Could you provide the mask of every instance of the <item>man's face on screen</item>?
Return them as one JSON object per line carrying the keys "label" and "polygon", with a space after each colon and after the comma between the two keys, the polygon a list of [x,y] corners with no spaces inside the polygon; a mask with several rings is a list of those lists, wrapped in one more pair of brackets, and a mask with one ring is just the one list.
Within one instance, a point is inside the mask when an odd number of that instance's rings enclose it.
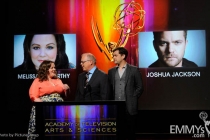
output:
{"label": "man's face on screen", "polygon": [[34,35],[34,36],[31,42],[30,49],[30,53],[32,61],[34,64],[36,69],[38,69],[41,63],[45,60],[50,60],[54,62],[55,62],[56,57],[57,53],[57,44],[54,35],[50,34],[46,35]]}
{"label": "man's face on screen", "polygon": [[182,59],[184,56],[185,51],[187,43],[187,41],[185,38],[185,36],[184,31],[163,31],[161,35],[159,40],[154,41],[154,45],[156,49],[156,51],[161,62],[165,65],[169,67],[182,67]]}

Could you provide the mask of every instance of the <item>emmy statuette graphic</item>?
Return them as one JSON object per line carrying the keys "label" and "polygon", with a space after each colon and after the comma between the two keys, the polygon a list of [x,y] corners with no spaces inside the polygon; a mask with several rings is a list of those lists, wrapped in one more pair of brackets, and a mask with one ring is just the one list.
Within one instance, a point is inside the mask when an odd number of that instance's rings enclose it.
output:
{"label": "emmy statuette graphic", "polygon": [[208,118],[208,114],[206,112],[202,111],[199,115],[199,116],[204,122],[205,128],[207,132],[209,139],[210,137],[210,130],[208,128],[209,124],[210,126],[210,121],[205,120]]}
{"label": "emmy statuette graphic", "polygon": [[98,27],[97,22],[95,22],[93,17],[92,16],[91,22],[91,26],[94,38],[98,47],[99,47],[100,51],[104,53],[110,61],[113,61],[112,56],[112,52],[115,48],[120,47],[125,47],[129,37],[135,36],[144,26],[145,15],[145,11],[143,10],[141,5],[133,0],[130,2],[121,4],[116,8],[114,16],[114,23],[113,28],[118,31],[120,35],[118,41],[114,42],[111,42],[111,41],[106,44],[103,40]]}

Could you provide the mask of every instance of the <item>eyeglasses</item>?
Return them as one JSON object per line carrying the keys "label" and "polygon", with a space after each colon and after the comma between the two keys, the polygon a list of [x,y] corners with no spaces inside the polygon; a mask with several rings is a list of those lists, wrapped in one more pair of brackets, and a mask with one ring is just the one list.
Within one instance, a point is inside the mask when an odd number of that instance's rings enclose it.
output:
{"label": "eyeglasses", "polygon": [[87,60],[85,61],[81,61],[81,64],[83,64],[88,61],[89,61],[91,60]]}

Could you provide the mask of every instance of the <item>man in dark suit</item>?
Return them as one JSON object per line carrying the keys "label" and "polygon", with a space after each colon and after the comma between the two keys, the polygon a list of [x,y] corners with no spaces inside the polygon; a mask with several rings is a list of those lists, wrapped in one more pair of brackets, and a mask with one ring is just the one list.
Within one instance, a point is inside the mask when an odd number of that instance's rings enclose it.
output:
{"label": "man in dark suit", "polygon": [[126,62],[127,54],[128,56],[128,51],[123,47],[118,47],[113,50],[113,57],[114,63],[118,65],[117,66],[113,68],[111,68],[108,72],[109,82],[111,87],[112,99],[120,101],[125,101],[125,107],[126,105],[125,111],[126,126],[123,127],[127,130],[125,130],[120,134],[120,138],[118,139],[125,139],[126,137],[121,135],[126,133],[127,133],[127,138],[132,140],[135,139],[135,127],[138,111],[138,99],[142,93],[143,91],[143,87],[142,78],[141,74],[139,70],[136,66],[131,65]]}
{"label": "man in dark suit", "polygon": [[109,87],[108,82],[108,77],[106,73],[100,70],[96,67],[96,59],[94,55],[90,53],[83,53],[81,57],[81,65],[83,69],[84,73],[83,71],[78,77],[78,80],[76,94],[75,101],[85,101],[102,100],[106,100],[110,97],[108,97],[109,90],[108,92]]}

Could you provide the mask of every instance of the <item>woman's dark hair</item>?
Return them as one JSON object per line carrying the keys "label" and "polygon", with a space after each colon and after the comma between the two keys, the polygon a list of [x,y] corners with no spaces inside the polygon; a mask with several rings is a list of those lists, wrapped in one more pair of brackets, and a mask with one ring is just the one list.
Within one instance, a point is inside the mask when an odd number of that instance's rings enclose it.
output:
{"label": "woman's dark hair", "polygon": [[[55,39],[57,43],[57,54],[55,62],[55,65],[56,69],[69,69],[69,63],[68,56],[67,56],[65,51],[66,47],[66,45],[63,34],[53,34],[55,37]],[[24,60],[22,64],[21,63],[21,68],[24,70],[35,70],[35,67],[31,59],[30,50],[30,48],[31,42],[35,34],[28,34],[27,36],[26,34],[23,45],[24,53]]]}
{"label": "woman's dark hair", "polygon": [[[55,62],[48,60],[46,60],[42,62],[38,70],[37,78],[39,78],[39,81],[42,81],[40,82],[48,80],[49,69],[50,69],[52,63],[53,63]],[[56,78],[57,78],[57,76],[53,77]]]}

